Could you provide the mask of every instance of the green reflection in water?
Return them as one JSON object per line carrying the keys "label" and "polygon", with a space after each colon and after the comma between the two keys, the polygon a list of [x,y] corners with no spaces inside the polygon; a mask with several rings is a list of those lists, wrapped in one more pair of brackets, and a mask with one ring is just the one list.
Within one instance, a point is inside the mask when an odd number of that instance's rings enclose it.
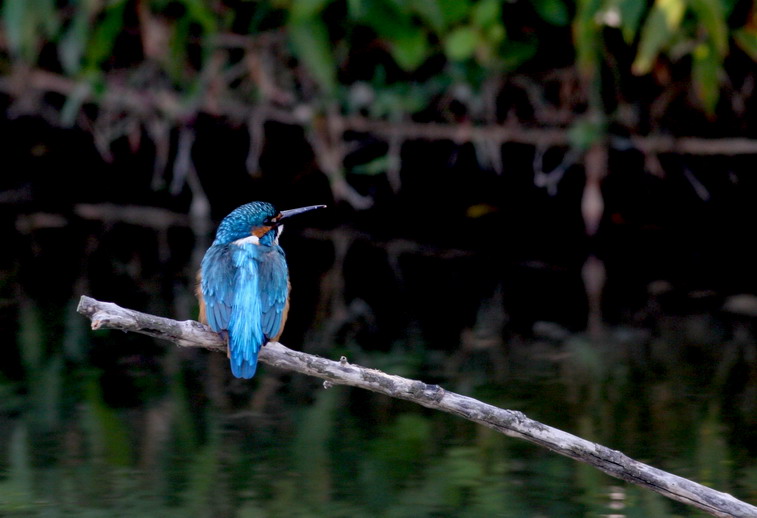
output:
{"label": "green reflection in water", "polygon": [[[185,517],[543,517],[685,517],[705,514],[608,477],[597,470],[457,418],[366,392],[339,386],[324,391],[319,381],[266,368],[250,383],[229,380],[224,357],[199,351],[178,358],[172,345],[158,344],[165,368],[150,368],[153,357],[144,352],[131,353],[132,340],[146,344],[150,339],[111,332],[91,334],[84,319],[74,313],[75,299],[52,311],[23,298],[18,306],[19,377],[0,378],[0,515],[14,517],[180,516]],[[607,339],[600,342],[577,335],[558,343],[512,339],[504,360],[490,350],[470,350],[447,356],[415,346],[408,355],[399,346],[383,352],[362,353],[355,343],[342,344],[351,361],[434,382],[502,407],[524,410],[532,418],[621,450],[635,458],[749,500],[757,497],[757,463],[750,457],[755,385],[747,354],[754,342],[732,340],[710,349],[678,339],[672,321],[652,337]],[[93,366],[92,350],[113,347],[132,359],[110,372]],[[111,375],[124,375],[131,393],[124,397],[108,383]]]}
{"label": "green reflection in water", "polygon": [[[191,382],[178,374],[169,379],[169,391],[132,409],[107,405],[99,374],[82,364],[63,369],[61,355],[46,356],[39,351],[43,325],[34,306],[24,307],[21,320],[26,378],[18,384],[4,380],[2,393],[15,394],[20,406],[6,401],[0,506],[3,516],[180,516],[301,517],[380,516],[388,517],[659,516],[699,516],[695,511],[674,504],[657,495],[617,482],[591,468],[452,417],[340,386],[323,391],[315,382],[301,392],[283,390],[275,399],[285,407],[255,412],[248,401],[225,409],[208,402],[200,408],[192,400]],[[555,380],[546,381],[523,364],[512,385],[481,384],[482,394],[512,404],[541,393],[579,412],[572,420],[575,432],[590,439],[612,439],[605,430],[639,428],[635,402],[630,400],[632,365],[620,366],[599,347],[582,340],[566,348],[570,355],[559,359],[561,398],[548,388]],[[698,411],[675,409],[682,401],[666,402],[672,387],[649,387],[664,408],[675,410],[666,420],[676,421],[693,412],[688,444],[671,458],[659,451],[648,455],[680,466],[704,482],[728,490],[733,474],[717,406]],[[653,414],[644,420],[665,433],[663,418]],[[534,407],[548,421],[549,403]],[[549,361],[542,358],[535,363],[542,368]]]}

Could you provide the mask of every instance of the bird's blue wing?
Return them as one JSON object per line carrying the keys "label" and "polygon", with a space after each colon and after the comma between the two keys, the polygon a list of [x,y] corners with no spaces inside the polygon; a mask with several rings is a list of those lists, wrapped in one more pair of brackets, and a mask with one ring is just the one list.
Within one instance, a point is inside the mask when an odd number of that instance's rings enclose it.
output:
{"label": "bird's blue wing", "polygon": [[265,253],[260,262],[259,271],[261,285],[262,317],[262,328],[267,340],[275,339],[280,333],[286,308],[289,292],[288,271],[283,250],[278,247],[271,247]]}
{"label": "bird's blue wing", "polygon": [[215,245],[210,248],[202,262],[201,285],[209,325],[216,332],[228,331],[231,368],[234,375],[241,378],[251,378],[256,370],[258,354],[264,344],[279,334],[288,296],[288,274],[283,252],[280,248],[247,244]]}
{"label": "bird's blue wing", "polygon": [[229,326],[231,367],[235,376],[247,378],[254,376],[260,349],[270,338],[277,336],[281,326],[281,319],[286,303],[288,291],[287,271],[283,253],[280,249],[248,243],[241,245],[234,245],[231,252],[234,269],[234,291]]}
{"label": "bird's blue wing", "polygon": [[202,261],[201,268],[201,282],[200,286],[205,305],[206,317],[209,325],[214,331],[219,332],[227,330],[231,316],[233,301],[235,269],[233,263],[229,245],[214,245],[209,248]]}

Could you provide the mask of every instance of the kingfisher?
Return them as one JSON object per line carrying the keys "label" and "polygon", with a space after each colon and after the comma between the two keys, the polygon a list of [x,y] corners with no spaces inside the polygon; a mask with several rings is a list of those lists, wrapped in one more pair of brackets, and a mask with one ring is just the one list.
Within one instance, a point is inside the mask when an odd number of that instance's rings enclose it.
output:
{"label": "kingfisher", "polygon": [[228,354],[233,375],[239,378],[250,378],[255,375],[260,348],[270,341],[277,341],[283,331],[289,307],[290,284],[285,254],[279,243],[285,218],[327,206],[316,205],[281,211],[276,210],[271,203],[255,201],[240,206],[227,215],[219,225],[214,241],[203,257],[196,290],[199,303],[199,320],[224,337],[228,344]]}

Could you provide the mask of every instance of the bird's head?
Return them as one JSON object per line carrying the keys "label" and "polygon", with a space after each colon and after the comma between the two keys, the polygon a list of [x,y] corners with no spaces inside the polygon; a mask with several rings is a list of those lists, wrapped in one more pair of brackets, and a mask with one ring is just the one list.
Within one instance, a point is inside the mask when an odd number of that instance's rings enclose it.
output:
{"label": "bird's head", "polygon": [[282,211],[278,211],[271,203],[256,201],[241,206],[235,209],[224,218],[218,228],[214,244],[227,244],[235,242],[251,242],[258,244],[270,245],[277,243],[280,235],[283,230],[283,222],[286,218],[312,210],[327,207],[323,205],[317,205]]}

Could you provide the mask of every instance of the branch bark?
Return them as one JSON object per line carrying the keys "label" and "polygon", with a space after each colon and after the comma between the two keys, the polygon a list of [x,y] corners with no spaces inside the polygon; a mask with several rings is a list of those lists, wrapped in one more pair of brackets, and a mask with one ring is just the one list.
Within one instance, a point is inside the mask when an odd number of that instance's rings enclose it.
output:
{"label": "branch bark", "polygon": [[[418,380],[413,380],[348,363],[345,358],[335,361],[292,350],[279,343],[269,343],[260,351],[260,361],[272,366],[324,379],[326,388],[336,384],[358,387],[393,397],[411,401],[426,407],[450,413],[490,428],[508,436],[526,440],[560,454],[590,465],[612,476],[651,490],[669,498],[700,509],[714,516],[723,517],[757,517],[757,508],[732,496],[634,460],[620,452],[581,438],[531,419],[521,412],[499,408]],[[102,302],[82,295],[77,311],[90,319],[92,329],[113,329],[136,332],[167,340],[184,347],[199,347],[225,352],[226,346],[222,338],[207,327],[195,321],[177,321],[135,311],[107,302]]]}

